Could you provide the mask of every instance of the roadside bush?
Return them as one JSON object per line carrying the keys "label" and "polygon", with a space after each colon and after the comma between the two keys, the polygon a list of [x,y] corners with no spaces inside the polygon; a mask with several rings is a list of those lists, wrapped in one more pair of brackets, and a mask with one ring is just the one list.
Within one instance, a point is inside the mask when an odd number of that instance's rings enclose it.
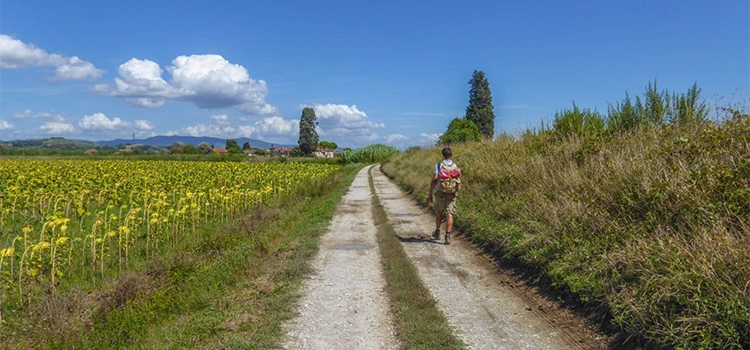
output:
{"label": "roadside bush", "polygon": [[438,144],[444,145],[448,145],[466,142],[480,141],[484,138],[478,126],[473,122],[467,119],[461,118],[454,118],[450,123],[445,133],[440,136]]}
{"label": "roadside bush", "polygon": [[399,150],[394,147],[383,144],[375,144],[354,150],[346,150],[338,154],[339,162],[343,164],[360,163],[364,164],[381,162],[394,154],[399,153]]}
{"label": "roadside bush", "polygon": [[575,135],[582,136],[596,136],[602,134],[604,130],[605,122],[604,117],[597,111],[591,111],[587,109],[580,110],[574,101],[572,109],[565,109],[556,113],[554,117],[553,126],[556,133],[561,136],[571,136]]}

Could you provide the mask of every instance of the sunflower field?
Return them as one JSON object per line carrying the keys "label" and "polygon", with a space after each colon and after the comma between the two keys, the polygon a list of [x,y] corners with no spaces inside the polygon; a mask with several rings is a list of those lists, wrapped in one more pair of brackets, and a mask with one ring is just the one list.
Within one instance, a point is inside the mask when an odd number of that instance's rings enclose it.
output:
{"label": "sunflower field", "polygon": [[0,284],[3,293],[0,301],[30,302],[32,291],[40,286],[54,288],[72,276],[96,284],[129,268],[133,254],[148,258],[188,237],[200,226],[224,223],[276,198],[297,193],[302,186],[313,186],[339,170],[341,166],[305,163],[197,162],[109,160],[0,160]]}

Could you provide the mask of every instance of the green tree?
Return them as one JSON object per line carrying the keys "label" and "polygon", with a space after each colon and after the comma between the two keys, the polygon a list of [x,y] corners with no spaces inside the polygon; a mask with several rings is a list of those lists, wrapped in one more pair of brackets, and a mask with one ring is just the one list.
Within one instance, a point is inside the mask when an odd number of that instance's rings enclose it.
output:
{"label": "green tree", "polygon": [[234,139],[227,139],[226,144],[226,148],[227,152],[231,154],[236,153],[242,153],[242,152],[236,140]]}
{"label": "green tree", "polygon": [[454,118],[449,125],[447,131],[439,137],[438,144],[453,144],[465,142],[477,141],[481,140],[483,136],[478,126],[469,120],[462,118]]}
{"label": "green tree", "polygon": [[243,152],[244,151],[246,150],[250,150],[253,148],[251,147],[249,142],[245,142],[242,147]]}
{"label": "green tree", "polygon": [[320,141],[317,145],[321,148],[335,149],[339,147],[338,146],[335,142],[324,141]]}
{"label": "green tree", "polygon": [[319,142],[319,138],[315,128],[317,124],[316,120],[317,120],[314,109],[307,107],[303,109],[299,127],[299,139],[298,144],[302,152],[306,155],[312,154],[315,150]]}
{"label": "green tree", "polygon": [[291,157],[304,157],[305,155],[301,150],[299,146],[296,146],[291,149],[290,154]]}
{"label": "green tree", "polygon": [[191,144],[188,144],[184,146],[183,151],[182,153],[187,154],[200,154],[200,151],[195,146]]}
{"label": "green tree", "polygon": [[478,126],[481,133],[485,138],[494,138],[494,123],[495,117],[493,109],[491,93],[488,80],[483,72],[475,70],[469,82],[470,86],[471,84],[469,105],[466,110],[465,118]]}
{"label": "green tree", "polygon": [[208,154],[213,148],[213,146],[206,142],[201,142],[197,147],[198,150],[203,154]]}
{"label": "green tree", "polygon": [[176,140],[169,148],[169,153],[172,154],[179,154],[183,153],[184,148],[185,144],[183,142],[177,141]]}

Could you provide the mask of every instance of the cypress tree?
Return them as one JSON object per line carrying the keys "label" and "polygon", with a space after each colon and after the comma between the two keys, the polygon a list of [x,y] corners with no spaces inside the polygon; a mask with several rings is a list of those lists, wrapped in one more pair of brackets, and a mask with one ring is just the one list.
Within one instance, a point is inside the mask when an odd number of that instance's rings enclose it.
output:
{"label": "cypress tree", "polygon": [[491,93],[488,80],[482,71],[474,70],[472,77],[469,81],[470,86],[471,84],[469,105],[466,110],[465,118],[478,126],[480,131],[485,138],[494,138],[494,123],[495,117],[493,109]]}
{"label": "cypress tree", "polygon": [[316,150],[319,140],[315,127],[317,124],[314,109],[307,107],[303,109],[299,125],[299,139],[298,144],[302,152],[306,155],[310,155]]}

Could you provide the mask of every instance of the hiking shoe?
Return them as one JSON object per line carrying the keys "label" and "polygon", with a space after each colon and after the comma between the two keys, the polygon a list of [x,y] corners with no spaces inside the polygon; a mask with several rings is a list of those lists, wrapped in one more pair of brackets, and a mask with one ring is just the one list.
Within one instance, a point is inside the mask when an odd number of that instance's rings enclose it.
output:
{"label": "hiking shoe", "polygon": [[450,245],[451,244],[450,237],[451,233],[450,232],[446,232],[445,237],[445,243],[446,245]]}
{"label": "hiking shoe", "polygon": [[433,232],[432,237],[433,240],[438,240],[440,236],[440,231],[441,230],[437,229]]}

